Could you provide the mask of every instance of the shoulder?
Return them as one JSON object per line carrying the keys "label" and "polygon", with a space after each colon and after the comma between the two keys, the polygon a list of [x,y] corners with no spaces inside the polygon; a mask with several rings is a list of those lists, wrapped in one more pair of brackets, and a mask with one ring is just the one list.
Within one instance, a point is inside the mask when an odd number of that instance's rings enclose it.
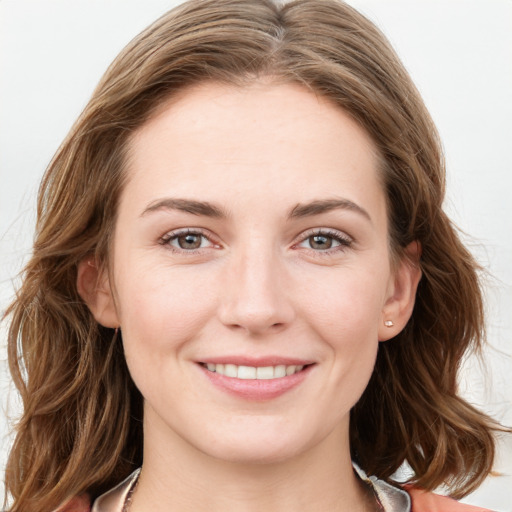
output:
{"label": "shoulder", "polygon": [[450,498],[425,491],[421,489],[406,485],[404,487],[410,495],[412,503],[412,512],[492,512],[491,510],[460,503]]}
{"label": "shoulder", "polygon": [[91,512],[91,503],[90,499],[88,495],[84,494],[76,497],[72,499],[62,506],[58,508],[55,512]]}
{"label": "shoulder", "polygon": [[137,469],[124,480],[115,487],[99,497],[92,504],[90,498],[87,494],[83,494],[74,498],[53,512],[94,512],[109,511],[113,512],[122,510],[127,497],[137,480],[141,468]]}

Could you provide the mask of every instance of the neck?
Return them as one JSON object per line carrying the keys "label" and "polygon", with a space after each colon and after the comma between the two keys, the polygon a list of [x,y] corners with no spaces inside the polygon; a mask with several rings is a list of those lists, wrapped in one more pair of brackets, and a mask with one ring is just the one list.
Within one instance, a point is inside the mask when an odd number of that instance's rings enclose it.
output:
{"label": "neck", "polygon": [[348,425],[334,431],[316,445],[301,453],[283,460],[257,463],[221,460],[199,451],[176,434],[166,432],[165,439],[153,430],[145,438],[143,467],[129,512],[163,511],[254,512],[264,510],[275,512],[294,510],[309,511],[328,510],[332,512],[368,512],[376,510],[374,499],[352,470],[348,440]]}

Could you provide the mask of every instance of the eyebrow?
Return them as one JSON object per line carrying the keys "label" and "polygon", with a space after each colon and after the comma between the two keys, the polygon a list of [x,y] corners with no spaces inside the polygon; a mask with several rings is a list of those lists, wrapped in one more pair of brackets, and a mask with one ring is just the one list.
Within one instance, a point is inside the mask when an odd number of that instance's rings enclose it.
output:
{"label": "eyebrow", "polygon": [[352,211],[361,215],[371,222],[372,220],[368,212],[362,207],[350,200],[342,198],[338,199],[315,200],[309,203],[296,205],[291,211],[288,218],[301,218],[320,214],[339,209]]}
{"label": "eyebrow", "polygon": [[176,210],[181,211],[195,215],[217,218],[223,218],[227,217],[227,213],[221,208],[209,202],[175,198],[165,198],[153,202],[148,205],[142,213],[141,217],[158,210]]}
{"label": "eyebrow", "polygon": [[[176,210],[181,211],[195,215],[216,218],[224,218],[228,217],[228,213],[219,206],[209,202],[178,198],[163,198],[150,203],[141,214],[141,217],[153,212],[161,210]],[[371,222],[371,218],[368,212],[362,207],[350,200],[342,198],[336,199],[315,200],[305,204],[298,204],[289,211],[288,219],[295,219],[322,214],[337,209],[353,211],[361,215]]]}

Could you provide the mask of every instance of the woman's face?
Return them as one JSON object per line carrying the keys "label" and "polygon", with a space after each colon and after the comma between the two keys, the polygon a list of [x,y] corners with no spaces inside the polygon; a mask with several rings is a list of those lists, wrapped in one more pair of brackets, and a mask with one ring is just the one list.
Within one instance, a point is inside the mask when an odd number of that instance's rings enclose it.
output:
{"label": "woman's face", "polygon": [[[390,260],[385,196],[378,178],[376,150],[369,137],[345,112],[297,85],[271,85],[258,83],[242,89],[207,82],[183,92],[137,132],[131,140],[127,184],[121,198],[113,245],[113,282],[104,281],[91,305],[97,319],[105,325],[120,326],[130,373],[145,399],[145,439],[184,444],[216,458],[234,461],[279,461],[332,442],[337,450],[348,449],[349,411],[363,393],[373,369],[379,341],[394,336],[408,320],[414,294],[413,271],[405,263],[393,271]],[[392,320],[396,325],[385,328],[384,321]]]}

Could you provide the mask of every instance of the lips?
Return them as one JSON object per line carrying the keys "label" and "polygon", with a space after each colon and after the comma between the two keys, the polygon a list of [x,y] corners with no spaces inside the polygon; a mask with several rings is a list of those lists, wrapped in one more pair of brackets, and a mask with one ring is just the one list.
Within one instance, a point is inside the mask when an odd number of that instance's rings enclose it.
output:
{"label": "lips", "polygon": [[261,401],[276,398],[293,389],[305,380],[310,373],[314,363],[304,360],[277,358],[251,359],[247,358],[232,358],[226,357],[222,359],[216,358],[199,363],[199,367],[212,384],[223,391],[243,399]]}

